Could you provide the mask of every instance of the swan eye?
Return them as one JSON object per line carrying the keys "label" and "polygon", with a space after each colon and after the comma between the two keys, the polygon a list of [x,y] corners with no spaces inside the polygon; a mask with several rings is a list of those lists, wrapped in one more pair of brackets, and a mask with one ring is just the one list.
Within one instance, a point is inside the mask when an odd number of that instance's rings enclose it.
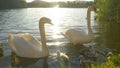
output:
{"label": "swan eye", "polygon": [[50,19],[48,19],[46,23],[52,24]]}

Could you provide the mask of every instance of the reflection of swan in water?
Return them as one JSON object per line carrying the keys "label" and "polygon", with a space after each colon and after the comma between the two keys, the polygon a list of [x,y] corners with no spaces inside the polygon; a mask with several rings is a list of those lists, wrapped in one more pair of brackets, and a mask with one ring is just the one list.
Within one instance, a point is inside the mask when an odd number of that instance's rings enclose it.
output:
{"label": "reflection of swan in water", "polygon": [[9,33],[9,35],[8,42],[13,52],[14,53],[18,56],[20,57],[29,58],[42,58],[50,56],[49,55],[49,50],[46,44],[45,32],[44,25],[45,23],[52,24],[50,19],[45,17],[42,17],[39,22],[39,26],[41,38],[41,45],[40,42],[38,40],[31,35],[27,33],[21,34],[12,35],[12,33]]}
{"label": "reflection of swan in water", "polygon": [[74,28],[76,29],[69,29],[64,33],[63,34],[69,41],[75,45],[80,44],[88,43],[88,42],[92,41],[93,37],[93,33],[91,27],[90,18],[91,20],[91,13],[90,15],[91,11],[95,11],[95,7],[91,6],[89,6],[87,12],[87,19],[86,17],[87,21],[87,24],[88,32],[87,34],[84,30],[78,29]]}

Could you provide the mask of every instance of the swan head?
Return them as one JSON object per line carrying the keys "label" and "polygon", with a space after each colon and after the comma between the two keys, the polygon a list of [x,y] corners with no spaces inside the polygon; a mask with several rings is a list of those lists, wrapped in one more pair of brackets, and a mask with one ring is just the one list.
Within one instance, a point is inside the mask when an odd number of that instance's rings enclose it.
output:
{"label": "swan head", "polygon": [[46,24],[46,23],[51,24],[52,24],[51,21],[52,20],[46,17],[42,17],[41,19],[40,17],[39,23]]}

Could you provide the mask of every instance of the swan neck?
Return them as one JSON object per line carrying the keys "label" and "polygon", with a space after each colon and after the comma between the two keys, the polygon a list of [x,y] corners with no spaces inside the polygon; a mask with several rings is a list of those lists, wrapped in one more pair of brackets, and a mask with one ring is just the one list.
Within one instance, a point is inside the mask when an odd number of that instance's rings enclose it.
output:
{"label": "swan neck", "polygon": [[88,34],[92,34],[91,23],[91,8],[88,8],[87,13],[87,22]]}
{"label": "swan neck", "polygon": [[43,56],[48,56],[49,54],[49,50],[46,44],[45,29],[44,24],[43,22],[40,22],[39,25],[40,34],[41,38],[42,49],[43,53],[42,51],[43,55],[42,53]]}
{"label": "swan neck", "polygon": [[88,8],[87,13],[87,25],[89,29],[91,25],[91,21],[90,23],[91,19],[90,21],[91,17],[91,12],[90,8]]}
{"label": "swan neck", "polygon": [[44,49],[46,46],[46,41],[45,32],[44,23],[41,23],[40,21],[39,26],[40,33],[42,46]]}

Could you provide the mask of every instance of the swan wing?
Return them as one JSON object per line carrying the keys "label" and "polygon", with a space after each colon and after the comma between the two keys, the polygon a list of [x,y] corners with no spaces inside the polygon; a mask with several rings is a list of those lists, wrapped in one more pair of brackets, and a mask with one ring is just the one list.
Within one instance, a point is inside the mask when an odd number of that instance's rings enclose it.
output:
{"label": "swan wing", "polygon": [[83,43],[86,38],[88,38],[88,35],[86,31],[85,33],[85,31],[81,29],[75,29],[77,28],[73,29],[70,29],[65,32],[65,37],[69,40],[74,44],[79,44]]}
{"label": "swan wing", "polygon": [[37,58],[41,57],[42,49],[42,47],[38,40],[31,35],[27,33],[23,34],[18,34],[14,35],[10,38],[9,38],[8,42],[11,48],[18,56],[25,57],[33,58]]}

